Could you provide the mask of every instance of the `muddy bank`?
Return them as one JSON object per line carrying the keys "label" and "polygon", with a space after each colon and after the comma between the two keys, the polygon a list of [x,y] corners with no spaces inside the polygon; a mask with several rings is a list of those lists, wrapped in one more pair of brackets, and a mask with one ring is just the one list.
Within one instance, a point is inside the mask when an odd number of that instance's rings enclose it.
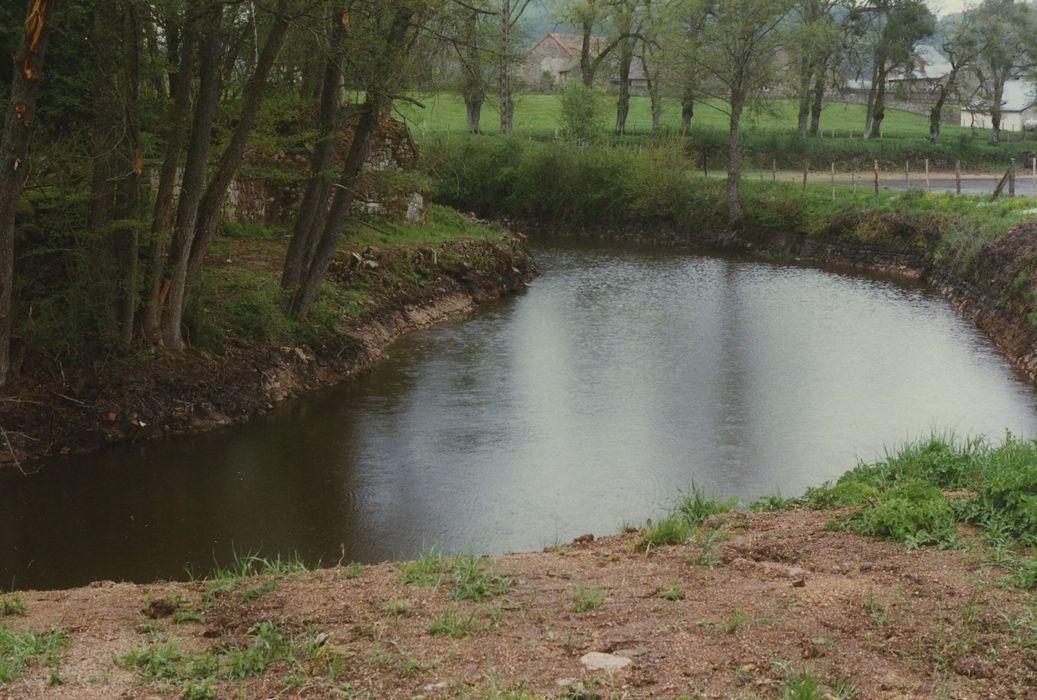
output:
{"label": "muddy bank", "polygon": [[[416,563],[339,567],[321,571],[224,578],[207,582],[140,585],[105,583],[67,591],[19,593],[20,611],[1,622],[19,631],[61,629],[65,642],[54,655],[27,660],[22,678],[0,687],[0,698],[221,697],[239,693],[249,697],[603,697],[658,698],[687,697],[1032,698],[1037,690],[1037,649],[1032,595],[998,584],[1004,571],[980,564],[986,553],[978,538],[968,550],[917,549],[825,529],[834,512],[794,511],[785,513],[716,515],[690,543],[639,550],[637,533],[595,539],[589,535],[543,552],[451,561],[429,556]],[[804,684],[814,688],[813,695],[791,694]]]}
{"label": "muddy bank", "polygon": [[704,251],[736,250],[771,259],[821,264],[928,282],[936,287],[962,315],[974,323],[1031,381],[1037,383],[1037,231],[1037,223],[1020,223],[1002,236],[986,242],[972,253],[941,245],[942,231],[900,215],[863,213],[854,218],[832,221],[821,235],[748,229],[735,232],[706,225],[696,230],[681,230],[663,222],[641,227],[590,228],[576,229],[533,228],[527,224],[519,226],[528,233],[560,237],[571,237]]}
{"label": "muddy bank", "polygon": [[330,272],[329,281],[343,289],[363,289],[370,297],[362,311],[338,332],[315,331],[312,342],[291,345],[236,342],[214,354],[195,350],[176,355],[157,353],[142,357],[113,359],[79,371],[60,371],[24,377],[0,402],[0,422],[6,442],[0,442],[0,468],[31,468],[35,458],[89,452],[111,444],[211,430],[243,421],[272,409],[277,402],[352,378],[377,362],[386,347],[403,334],[473,310],[479,303],[523,290],[536,273],[535,265],[518,238],[497,243],[486,241],[454,241],[418,250],[392,248],[343,251]]}

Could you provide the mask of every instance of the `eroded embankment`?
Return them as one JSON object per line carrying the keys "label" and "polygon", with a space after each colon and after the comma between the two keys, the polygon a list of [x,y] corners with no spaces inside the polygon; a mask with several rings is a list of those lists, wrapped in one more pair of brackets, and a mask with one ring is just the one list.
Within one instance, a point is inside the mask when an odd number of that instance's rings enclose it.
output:
{"label": "eroded embankment", "polygon": [[74,454],[95,450],[105,445],[210,430],[242,421],[271,409],[277,402],[354,377],[379,359],[384,349],[400,335],[473,310],[479,303],[523,290],[537,270],[519,240],[501,241],[454,241],[422,249],[369,249],[362,255],[344,252],[332,268],[330,282],[342,290],[363,289],[366,307],[335,331],[316,330],[311,342],[291,344],[233,342],[214,354],[201,351],[112,360],[74,373],[26,377],[0,405],[0,422],[8,444],[0,443],[0,468],[44,456]]}
{"label": "eroded embankment", "polygon": [[799,261],[873,272],[928,282],[935,286],[963,316],[975,324],[1030,381],[1037,381],[1037,295],[1032,291],[1037,288],[1037,222],[1016,224],[1006,233],[965,252],[940,245],[943,233],[931,223],[927,224],[908,216],[864,212],[855,217],[831,222],[820,235],[751,229],[733,231],[722,227],[712,228],[707,223],[695,230],[683,230],[664,224],[641,227],[604,227],[551,230],[551,234],[700,250],[739,250],[763,257]]}

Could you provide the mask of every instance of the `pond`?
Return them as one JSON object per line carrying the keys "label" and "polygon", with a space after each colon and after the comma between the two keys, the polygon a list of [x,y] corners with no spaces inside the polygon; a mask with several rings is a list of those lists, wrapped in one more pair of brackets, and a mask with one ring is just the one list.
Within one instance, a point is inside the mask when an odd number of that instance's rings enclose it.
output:
{"label": "pond", "polygon": [[535,549],[588,532],[603,534],[659,514],[690,484],[743,500],[775,493],[795,495],[906,439],[936,430],[1001,437],[1006,430],[1025,437],[1037,434],[1037,394],[984,337],[927,286],[787,264],[685,253],[566,244],[539,244],[534,252],[544,272],[525,294],[487,306],[474,316],[409,335],[390,348],[389,357],[361,380],[295,400],[245,425],[206,435],[113,448],[95,455],[57,460],[29,478],[10,475],[0,478],[0,587],[61,588],[100,579],[144,581],[206,573],[236,551],[299,556],[313,564],[412,557],[426,547],[485,553]]}

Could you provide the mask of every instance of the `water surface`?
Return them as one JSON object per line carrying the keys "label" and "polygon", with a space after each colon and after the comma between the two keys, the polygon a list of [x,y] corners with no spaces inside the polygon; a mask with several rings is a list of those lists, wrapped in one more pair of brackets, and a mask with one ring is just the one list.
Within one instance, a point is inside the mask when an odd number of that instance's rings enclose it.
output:
{"label": "water surface", "polygon": [[536,253],[544,273],[524,295],[494,304],[473,317],[410,335],[391,348],[389,359],[360,381],[288,403],[266,417],[214,434],[113,449],[48,465],[33,478],[0,478],[0,586],[63,587],[99,579],[183,578],[185,565],[204,573],[233,550],[299,554],[308,561],[374,560],[412,556],[426,546],[494,553],[535,548],[587,532],[604,533],[655,514],[691,483],[745,500],[777,492],[792,496],[905,439],[936,428],[1001,437],[1005,430],[1028,436],[1037,434],[1036,394],[983,337],[929,289],[865,276],[848,276],[806,267],[686,254],[588,247],[545,246]]}

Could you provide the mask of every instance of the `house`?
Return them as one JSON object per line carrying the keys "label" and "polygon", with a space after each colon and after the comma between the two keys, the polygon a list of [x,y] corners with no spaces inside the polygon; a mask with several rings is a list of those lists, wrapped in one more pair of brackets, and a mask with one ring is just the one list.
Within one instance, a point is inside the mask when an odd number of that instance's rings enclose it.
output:
{"label": "house", "polygon": [[[1034,83],[1031,79],[1014,78],[1005,82],[1001,111],[1001,129],[1007,131],[1022,131],[1026,121],[1037,119],[1037,98],[1035,100]],[[981,98],[968,105],[963,106],[961,112],[961,127],[991,128],[990,101]]]}
{"label": "house", "polygon": [[[571,78],[581,79],[581,59],[583,40],[582,35],[550,32],[546,34],[528,50],[523,70],[523,80],[529,89],[551,91],[562,85]],[[632,94],[645,94],[647,90],[647,82],[643,62],[636,56],[630,70],[629,83]],[[613,88],[618,88],[619,80],[614,63],[610,61],[598,71],[600,77],[608,76],[608,82]],[[591,57],[598,57],[604,45],[602,38],[594,35],[591,39]]]}
{"label": "house", "polygon": [[953,70],[949,59],[933,46],[928,44],[917,44],[914,49],[910,64],[903,68],[891,72],[887,82],[887,87],[893,90],[900,89],[906,96],[915,95],[924,95],[934,93]]}
{"label": "house", "polygon": [[[531,47],[527,53],[523,73],[524,83],[532,89],[551,90],[567,81],[570,75],[579,75],[583,38],[579,35],[550,32],[546,34]],[[592,37],[591,55],[597,55],[600,49],[600,38]]]}

